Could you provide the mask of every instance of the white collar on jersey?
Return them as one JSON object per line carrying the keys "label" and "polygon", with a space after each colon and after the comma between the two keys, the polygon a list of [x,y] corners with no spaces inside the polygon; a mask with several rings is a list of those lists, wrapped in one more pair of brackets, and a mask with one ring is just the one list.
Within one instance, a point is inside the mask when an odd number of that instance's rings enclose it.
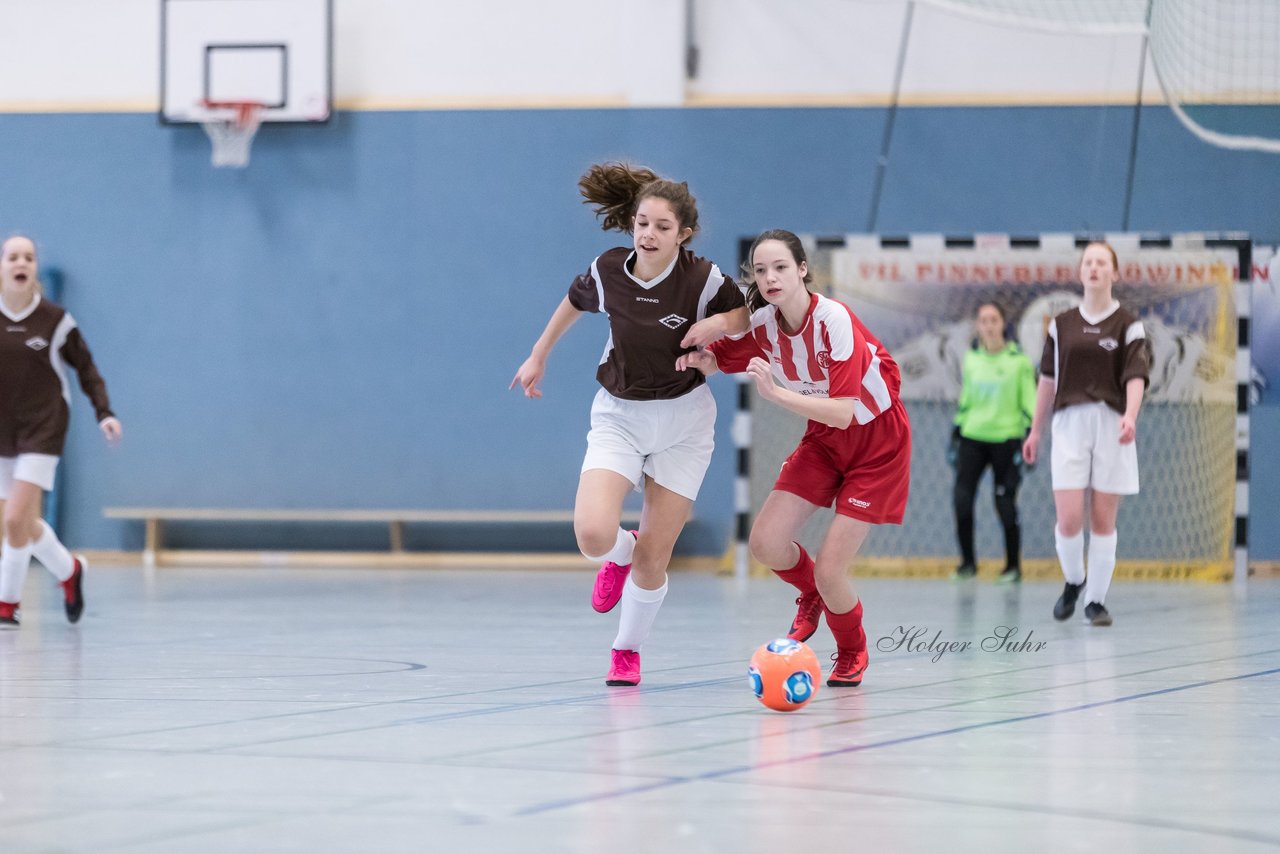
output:
{"label": "white collar on jersey", "polygon": [[662,273],[650,281],[646,282],[636,277],[631,271],[633,265],[636,258],[636,253],[633,249],[624,262],[623,269],[628,277],[643,288],[650,289],[665,280],[671,273],[679,258],[681,249],[677,249],[677,252],[668,266]]}
{"label": "white collar on jersey", "polygon": [[1083,305],[1079,306],[1080,313],[1083,319],[1091,325],[1097,325],[1113,314],[1120,306],[1119,301],[1113,299],[1111,303],[1102,314],[1096,317],[1089,316],[1085,311]]}
{"label": "white collar on jersey", "polygon": [[32,314],[39,305],[41,301],[41,296],[37,293],[31,303],[24,309],[15,315],[9,313],[1,299],[0,302],[0,313],[10,321],[17,322],[24,320]]}

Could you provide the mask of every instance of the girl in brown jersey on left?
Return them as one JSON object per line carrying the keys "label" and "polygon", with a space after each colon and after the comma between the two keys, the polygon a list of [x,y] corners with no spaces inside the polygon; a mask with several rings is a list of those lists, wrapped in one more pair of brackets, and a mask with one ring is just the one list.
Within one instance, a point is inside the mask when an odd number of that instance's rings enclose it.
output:
{"label": "girl in brown jersey on left", "polygon": [[0,517],[3,521],[3,543],[0,547],[0,628],[18,627],[17,611],[30,560],[34,555],[58,580],[63,590],[66,614],[72,624],[79,620],[84,608],[83,581],[85,562],[81,556],[73,557],[41,517],[44,493],[52,488],[55,470],[65,439],[68,416],[67,392],[57,370],[66,364],[75,370],[94,406],[102,433],[113,446],[122,436],[122,427],[109,408],[106,390],[82,336],[65,309],[43,298],[39,280],[37,254],[33,242],[25,236],[12,236],[0,246],[0,364]]}
{"label": "girl in brown jersey on left", "polygon": [[[693,505],[714,446],[715,402],[702,377],[674,370],[677,355],[749,328],[744,299],[736,284],[710,262],[696,256],[685,246],[698,230],[697,203],[684,183],[663,179],[648,169],[612,163],[593,165],[578,183],[583,199],[594,207],[605,229],[629,233],[632,245],[611,249],[595,259],[586,273],[576,278],[510,385],[538,399],[549,353],[560,338],[583,313],[604,313],[610,321],[610,339],[596,373],[601,385],[592,407],[591,425],[575,503],[574,524],[579,550],[601,564],[592,593],[592,607],[603,614],[621,603],[618,633],[614,640],[606,685],[631,686],[640,682],[640,652],[667,591],[667,565]],[[633,488],[643,489],[644,499],[639,532],[627,532],[619,526],[625,499]]]}

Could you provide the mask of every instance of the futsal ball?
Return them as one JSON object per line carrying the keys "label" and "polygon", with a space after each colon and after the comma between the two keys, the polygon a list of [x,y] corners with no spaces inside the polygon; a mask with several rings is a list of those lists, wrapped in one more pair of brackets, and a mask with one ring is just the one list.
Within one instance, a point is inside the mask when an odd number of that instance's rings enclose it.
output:
{"label": "futsal ball", "polygon": [[801,708],[812,699],[820,683],[821,669],[817,655],[805,643],[787,638],[779,638],[759,647],[752,656],[748,670],[752,690],[761,703],[771,709],[787,712]]}

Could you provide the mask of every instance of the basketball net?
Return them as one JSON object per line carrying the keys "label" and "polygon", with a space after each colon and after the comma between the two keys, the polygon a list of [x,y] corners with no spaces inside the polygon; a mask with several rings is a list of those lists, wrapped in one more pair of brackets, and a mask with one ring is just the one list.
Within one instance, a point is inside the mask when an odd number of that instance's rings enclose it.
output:
{"label": "basketball net", "polygon": [[261,123],[263,104],[252,102],[220,102],[206,101],[201,104],[209,110],[224,111],[217,115],[211,115],[200,122],[210,139],[212,146],[212,166],[242,168],[249,164],[252,141]]}

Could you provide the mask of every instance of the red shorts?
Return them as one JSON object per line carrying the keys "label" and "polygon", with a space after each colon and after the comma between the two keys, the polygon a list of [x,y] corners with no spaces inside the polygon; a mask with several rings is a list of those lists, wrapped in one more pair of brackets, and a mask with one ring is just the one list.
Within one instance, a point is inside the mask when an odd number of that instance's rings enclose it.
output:
{"label": "red shorts", "polygon": [[842,431],[812,423],[795,451],[785,461],[774,488],[792,494],[820,507],[830,507],[835,500],[835,512],[874,524],[902,524],[909,492],[911,437],[909,419],[900,401],[895,401],[891,408],[865,425],[854,424]]}

